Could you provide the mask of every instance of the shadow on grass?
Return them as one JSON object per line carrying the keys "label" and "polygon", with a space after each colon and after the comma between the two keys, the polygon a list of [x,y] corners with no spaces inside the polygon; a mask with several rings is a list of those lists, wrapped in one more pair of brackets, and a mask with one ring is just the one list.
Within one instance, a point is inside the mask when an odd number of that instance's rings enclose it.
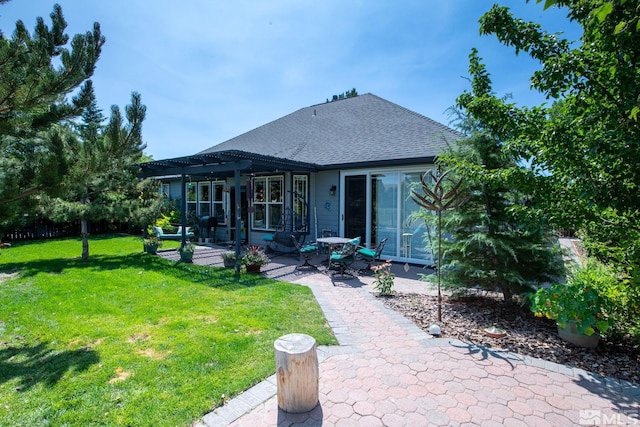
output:
{"label": "shadow on grass", "polygon": [[92,255],[87,261],[79,258],[59,258],[25,262],[5,263],[0,266],[0,272],[19,272],[19,276],[23,278],[34,276],[41,273],[58,274],[63,274],[65,270],[76,269],[84,269],[90,271],[104,271],[130,269],[135,269],[155,272],[178,279],[185,280],[211,287],[226,290],[232,290],[245,288],[249,286],[256,286],[268,284],[273,280],[257,275],[246,275],[236,276],[232,270],[216,267],[201,266],[193,264],[188,264],[165,259],[143,253],[114,256],[110,255]]}
{"label": "shadow on grass", "polygon": [[36,385],[41,383],[48,387],[54,386],[67,371],[81,372],[86,370],[92,365],[98,363],[100,359],[96,351],[89,349],[82,349],[63,351],[56,351],[44,343],[31,346],[11,347],[0,349],[0,384],[16,378],[20,379],[15,391],[22,392],[28,390]]}

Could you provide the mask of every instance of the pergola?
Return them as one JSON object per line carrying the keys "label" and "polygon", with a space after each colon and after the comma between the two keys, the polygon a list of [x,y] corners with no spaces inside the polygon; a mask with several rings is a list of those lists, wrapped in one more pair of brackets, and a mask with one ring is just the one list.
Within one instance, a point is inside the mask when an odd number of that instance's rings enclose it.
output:
{"label": "pergola", "polygon": [[[315,172],[319,170],[318,165],[294,161],[237,150],[229,150],[215,152],[199,153],[194,155],[154,161],[139,164],[138,174],[139,178],[181,177],[181,195],[182,199],[181,220],[182,232],[181,243],[183,247],[186,243],[186,215],[187,211],[186,182],[187,177],[191,179],[206,179],[234,177],[235,183],[239,187],[242,172],[251,174],[269,172]],[[241,233],[235,232],[236,272],[239,272],[239,263],[241,247]],[[241,196],[240,191],[236,191],[234,200],[237,225],[241,220]]]}

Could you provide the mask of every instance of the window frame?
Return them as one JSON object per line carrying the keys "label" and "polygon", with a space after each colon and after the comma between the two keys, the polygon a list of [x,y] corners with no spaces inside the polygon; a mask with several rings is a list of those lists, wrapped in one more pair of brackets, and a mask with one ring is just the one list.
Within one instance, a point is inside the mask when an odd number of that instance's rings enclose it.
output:
{"label": "window frame", "polygon": [[[284,210],[284,199],[285,179],[284,175],[270,175],[266,176],[254,177],[252,183],[253,193],[252,200],[253,212],[251,215],[251,224],[253,230],[275,230],[280,224]],[[279,212],[278,216],[275,212]],[[277,218],[272,217],[277,216]]]}

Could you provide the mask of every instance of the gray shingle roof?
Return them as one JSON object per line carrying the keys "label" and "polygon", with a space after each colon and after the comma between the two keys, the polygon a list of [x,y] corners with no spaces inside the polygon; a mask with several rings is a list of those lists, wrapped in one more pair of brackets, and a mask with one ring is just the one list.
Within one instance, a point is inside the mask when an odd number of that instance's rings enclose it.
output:
{"label": "gray shingle roof", "polygon": [[314,164],[323,167],[397,161],[422,160],[442,154],[447,145],[464,136],[458,132],[426,117],[371,94],[365,94],[354,97],[304,108],[205,150],[200,153],[209,153],[227,150],[238,150]]}

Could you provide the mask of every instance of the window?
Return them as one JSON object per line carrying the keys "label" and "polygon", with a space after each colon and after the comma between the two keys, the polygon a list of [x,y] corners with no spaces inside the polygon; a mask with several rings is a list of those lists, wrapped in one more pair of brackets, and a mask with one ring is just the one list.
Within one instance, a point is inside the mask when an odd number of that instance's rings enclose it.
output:
{"label": "window", "polygon": [[205,181],[196,183],[187,183],[186,187],[187,201],[187,212],[196,214],[200,217],[205,216],[215,216],[218,220],[219,224],[226,222],[225,210],[226,206],[225,193],[225,181],[214,181],[212,182]]}
{"label": "window", "polygon": [[302,230],[307,226],[308,214],[308,175],[293,175],[293,200],[294,222],[294,228],[297,230]]}
{"label": "window", "polygon": [[225,212],[225,204],[224,195],[225,181],[215,181],[211,184],[213,185],[212,202],[212,214],[218,221],[218,223],[226,223]]}
{"label": "window", "polygon": [[211,184],[208,182],[198,182],[198,216],[209,216],[211,207]]}
{"label": "window", "polygon": [[253,203],[254,207],[253,224],[253,229],[275,229],[280,225],[283,211],[283,176],[277,176],[275,177],[264,177],[254,178],[254,190]]}
{"label": "window", "polygon": [[197,206],[197,202],[196,183],[188,182],[186,191],[187,197],[187,212],[196,212]]}
{"label": "window", "polygon": [[162,183],[159,190],[162,197],[166,199],[170,199],[170,184],[164,183]]}

